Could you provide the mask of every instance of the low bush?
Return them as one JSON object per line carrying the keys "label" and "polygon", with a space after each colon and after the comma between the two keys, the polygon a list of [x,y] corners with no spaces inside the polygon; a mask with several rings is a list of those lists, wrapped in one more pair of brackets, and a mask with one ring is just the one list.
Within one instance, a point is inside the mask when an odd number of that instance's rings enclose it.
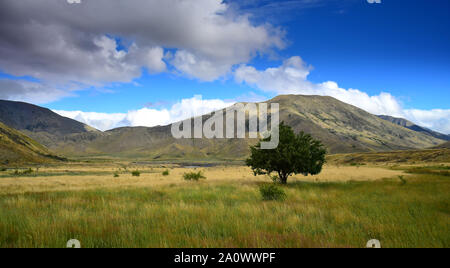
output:
{"label": "low bush", "polygon": [[266,201],[284,201],[287,197],[285,192],[279,187],[273,184],[265,184],[261,186],[260,187],[260,192],[263,200]]}
{"label": "low bush", "polygon": [[191,181],[199,181],[201,179],[206,179],[206,178],[202,173],[201,171],[197,172],[189,172],[184,174],[183,176],[184,180]]}
{"label": "low bush", "polygon": [[15,170],[14,174],[12,175],[19,176],[25,175],[29,175],[33,174],[33,170],[30,168],[28,169],[23,171]]}
{"label": "low bush", "polygon": [[132,172],[132,176],[137,177],[139,177],[141,173],[139,173],[141,172],[137,170]]}
{"label": "low bush", "polygon": [[166,171],[163,171],[162,175],[165,176],[169,176],[170,173],[169,170],[164,170]]}
{"label": "low bush", "polygon": [[22,174],[27,175],[34,173],[32,172],[34,171],[30,168],[22,172]]}

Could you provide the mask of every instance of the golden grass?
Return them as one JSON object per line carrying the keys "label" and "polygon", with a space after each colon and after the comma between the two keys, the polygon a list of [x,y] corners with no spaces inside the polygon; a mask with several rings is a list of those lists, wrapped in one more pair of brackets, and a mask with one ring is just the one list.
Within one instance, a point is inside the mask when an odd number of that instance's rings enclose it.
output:
{"label": "golden grass", "polygon": [[[59,174],[64,172],[73,173],[83,172],[88,175],[66,175],[42,177],[18,177],[0,178],[0,194],[17,194],[31,192],[64,191],[83,190],[102,188],[151,187],[169,185],[184,185],[190,183],[183,180],[183,174],[195,170],[184,168],[175,168],[169,169],[171,175],[163,177],[162,172],[168,168],[158,167],[153,168],[147,167],[130,166],[127,170],[121,169],[118,179],[114,177],[114,173],[119,171],[116,166],[106,165],[78,165],[72,166],[69,165],[45,168],[41,168],[38,173],[50,174],[55,173]],[[404,173],[400,170],[390,170],[378,167],[352,167],[344,166],[340,167],[332,166],[325,166],[323,172],[319,175],[306,177],[299,175],[289,178],[289,182],[303,181],[320,182],[370,181],[395,177]],[[264,182],[268,182],[271,180],[266,176],[254,176],[249,167],[233,166],[226,167],[217,166],[219,167],[199,168],[194,171],[201,171],[208,178],[204,183],[211,184],[225,182],[233,182],[238,181],[243,183]],[[140,177],[134,177],[130,174],[134,170],[142,171]],[[106,175],[89,175],[90,172],[106,172]]]}

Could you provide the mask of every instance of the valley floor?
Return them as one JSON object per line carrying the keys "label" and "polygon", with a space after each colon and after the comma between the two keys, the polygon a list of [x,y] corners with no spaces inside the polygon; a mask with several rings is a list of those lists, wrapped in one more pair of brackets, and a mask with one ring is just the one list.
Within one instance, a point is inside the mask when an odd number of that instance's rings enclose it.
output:
{"label": "valley floor", "polygon": [[[285,201],[262,201],[258,186],[271,182],[267,176],[254,177],[249,168],[240,166],[219,166],[195,169],[202,172],[208,179],[197,182],[183,181],[183,173],[195,170],[174,165],[160,165],[133,164],[125,163],[94,164],[70,163],[63,166],[51,166],[20,170],[5,170],[0,173],[0,247],[64,247],[69,239],[78,239],[84,247],[364,247],[369,239],[379,239],[384,247],[450,247],[450,184],[447,164],[426,166],[327,166],[319,176],[290,178],[288,185],[282,187],[288,196]],[[140,177],[132,177],[131,172],[138,170]],[[167,169],[169,176],[162,175]]]}

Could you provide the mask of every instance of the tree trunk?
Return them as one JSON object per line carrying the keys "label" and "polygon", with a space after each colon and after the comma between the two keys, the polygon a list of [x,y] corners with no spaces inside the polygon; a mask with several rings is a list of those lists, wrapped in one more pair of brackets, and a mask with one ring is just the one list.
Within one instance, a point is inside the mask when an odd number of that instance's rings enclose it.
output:
{"label": "tree trunk", "polygon": [[278,172],[281,184],[285,184],[283,185],[287,184],[288,175],[285,174],[281,172]]}

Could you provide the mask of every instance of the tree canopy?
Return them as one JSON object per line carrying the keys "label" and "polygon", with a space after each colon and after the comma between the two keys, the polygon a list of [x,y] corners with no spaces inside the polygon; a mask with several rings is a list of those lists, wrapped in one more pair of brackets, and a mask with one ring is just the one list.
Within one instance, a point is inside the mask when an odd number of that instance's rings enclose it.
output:
{"label": "tree canopy", "polygon": [[256,146],[250,146],[251,154],[250,158],[246,160],[246,164],[251,167],[255,175],[261,175],[277,173],[281,183],[286,184],[289,177],[294,174],[301,174],[305,176],[312,175],[316,175],[320,173],[325,162],[326,150],[321,141],[314,139],[311,135],[301,132],[296,135],[291,127],[282,122],[279,127],[280,135],[279,145],[276,149],[266,150],[261,149],[261,142],[268,142],[271,138],[269,137],[260,141]]}

